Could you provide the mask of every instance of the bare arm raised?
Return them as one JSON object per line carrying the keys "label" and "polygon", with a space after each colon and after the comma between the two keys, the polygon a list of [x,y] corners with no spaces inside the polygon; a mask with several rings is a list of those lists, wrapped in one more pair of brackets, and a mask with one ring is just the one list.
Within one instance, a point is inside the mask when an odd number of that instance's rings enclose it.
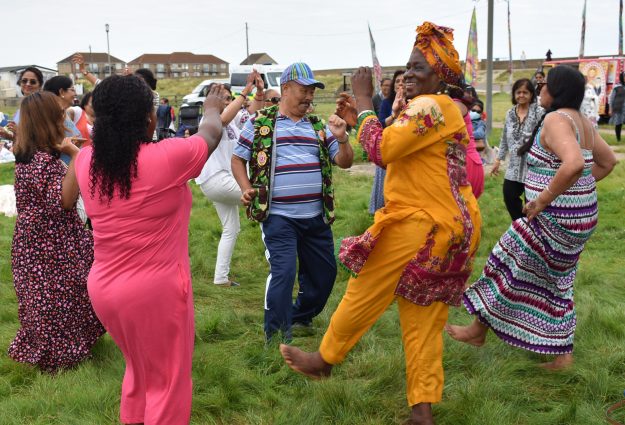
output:
{"label": "bare arm raised", "polygon": [[217,147],[221,138],[222,128],[222,124],[220,114],[220,108],[222,100],[218,96],[223,86],[219,84],[220,85],[214,85],[209,92],[204,102],[204,116],[196,134],[203,138],[207,145],[209,152],[209,156]]}

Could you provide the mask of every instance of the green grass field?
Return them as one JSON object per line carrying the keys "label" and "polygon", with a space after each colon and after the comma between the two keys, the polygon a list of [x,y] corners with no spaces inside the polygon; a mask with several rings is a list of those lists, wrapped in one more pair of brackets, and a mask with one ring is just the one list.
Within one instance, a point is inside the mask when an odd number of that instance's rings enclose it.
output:
{"label": "green grass field", "polygon": [[[190,228],[190,239],[196,318],[196,342],[193,373],[194,381],[193,424],[400,424],[409,414],[404,395],[404,364],[397,310],[394,305],[367,333],[331,379],[313,383],[287,369],[275,347],[265,349],[262,327],[264,287],[267,269],[258,227],[244,218],[232,264],[232,277],[242,283],[240,288],[215,288],[211,283],[220,227],[215,211],[194,185],[194,200]],[[567,372],[548,373],[536,367],[542,357],[508,346],[491,336],[486,346],[480,349],[459,344],[445,337],[446,384],[443,402],[434,408],[438,425],[582,425],[603,424],[606,407],[622,398],[625,381],[625,287],[622,276],[625,232],[621,219],[625,206],[625,165],[621,163],[612,175],[599,185],[600,223],[581,260],[576,286],[578,317],[574,367]],[[124,365],[120,352],[107,335],[96,344],[92,358],[76,368],[51,377],[0,354],[0,424],[64,424],[114,424],[117,420],[120,387]],[[372,178],[336,171],[337,221],[334,227],[335,238],[361,233],[372,222],[366,211]],[[15,218],[0,217],[0,349],[5,351],[18,327],[16,300],[10,270],[10,245]],[[477,276],[496,240],[509,224],[501,196],[501,177],[486,179],[486,190],[480,201],[484,221],[483,236],[473,278]],[[348,276],[341,270],[327,308],[315,321],[316,335],[296,338],[293,344],[315,350],[344,289]],[[467,323],[472,319],[462,308],[451,311],[450,322]],[[12,183],[13,165],[0,165],[0,184]]]}

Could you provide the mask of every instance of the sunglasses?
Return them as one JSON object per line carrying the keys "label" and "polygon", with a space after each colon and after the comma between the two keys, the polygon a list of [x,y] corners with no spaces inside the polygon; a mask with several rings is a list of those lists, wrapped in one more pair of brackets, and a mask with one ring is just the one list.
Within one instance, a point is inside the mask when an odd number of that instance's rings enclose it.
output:
{"label": "sunglasses", "polygon": [[537,91],[540,92],[545,85],[546,87],[547,83],[545,82],[540,82],[542,83],[537,83],[536,86]]}
{"label": "sunglasses", "polygon": [[269,102],[273,104],[278,104],[280,102],[281,98],[279,97],[271,97],[273,98],[269,98],[265,99],[265,102],[269,103]]}
{"label": "sunglasses", "polygon": [[32,86],[34,86],[39,84],[38,80],[34,79],[27,79],[25,78],[19,81],[22,85],[26,85],[28,84]]}

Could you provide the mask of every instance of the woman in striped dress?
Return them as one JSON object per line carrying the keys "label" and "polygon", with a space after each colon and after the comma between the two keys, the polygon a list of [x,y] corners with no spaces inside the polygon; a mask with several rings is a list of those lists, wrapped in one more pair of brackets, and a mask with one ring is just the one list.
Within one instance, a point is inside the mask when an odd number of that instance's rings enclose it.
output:
{"label": "woman in striped dress", "polygon": [[617,161],[612,151],[593,126],[579,111],[584,94],[585,81],[583,75],[573,68],[559,65],[548,74],[547,82],[540,90],[542,106],[552,112],[546,115],[534,131],[533,137],[519,151],[520,156],[528,152],[528,169],[525,185],[525,194],[528,201],[524,209],[525,217],[515,220],[495,246],[479,279],[465,291],[463,298],[466,309],[477,317],[470,326],[447,325],[446,329],[452,338],[476,346],[483,346],[489,327],[500,338],[508,344],[538,353],[557,355],[554,360],[542,366],[558,370],[572,364],[573,341],[576,319],[573,298],[573,286],[580,254],[596,226],[598,214],[595,182],[609,175]]}

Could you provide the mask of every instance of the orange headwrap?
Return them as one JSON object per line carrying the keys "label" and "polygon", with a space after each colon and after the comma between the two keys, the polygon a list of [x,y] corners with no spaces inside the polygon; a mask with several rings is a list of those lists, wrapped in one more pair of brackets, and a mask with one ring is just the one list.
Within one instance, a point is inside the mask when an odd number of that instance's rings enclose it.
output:
{"label": "orange headwrap", "polygon": [[459,86],[462,76],[462,70],[459,61],[459,55],[453,45],[453,29],[436,25],[430,22],[424,22],[421,26],[417,27],[417,35],[414,47],[418,49],[424,56],[429,65],[433,68],[437,75],[446,83]]}

